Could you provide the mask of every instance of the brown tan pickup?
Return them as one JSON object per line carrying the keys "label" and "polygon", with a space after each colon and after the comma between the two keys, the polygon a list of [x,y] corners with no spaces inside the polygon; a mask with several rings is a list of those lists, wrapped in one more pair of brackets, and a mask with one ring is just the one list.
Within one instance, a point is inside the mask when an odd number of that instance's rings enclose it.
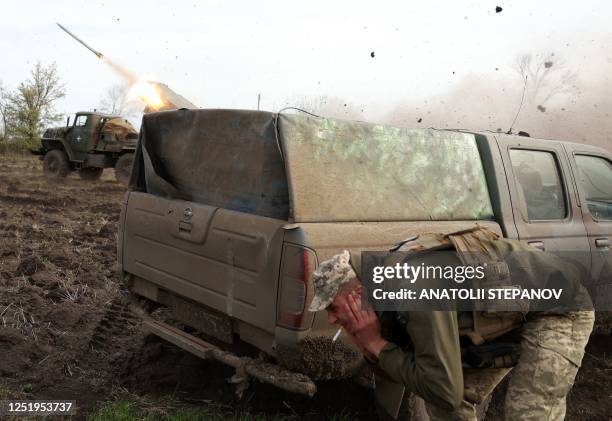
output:
{"label": "brown tan pickup", "polygon": [[[151,317],[145,322],[150,331],[202,357],[220,360],[237,368],[237,382],[251,377],[298,393],[315,394],[317,380],[359,375],[362,359],[342,334],[337,342],[331,341],[337,329],[328,324],[325,312],[311,313],[306,310],[313,294],[310,276],[319,262],[347,248],[357,260],[361,250],[387,250],[398,242],[424,232],[449,232],[480,223],[510,238],[517,238],[548,251],[582,251],[580,265],[595,278],[612,260],[609,243],[612,232],[612,166],[609,152],[584,145],[499,134],[427,129],[414,130],[360,122],[320,118],[308,115],[229,110],[182,110],[145,115],[129,189],[123,204],[118,242],[119,262],[125,281],[134,294],[170,309],[174,324]],[[605,299],[612,291],[609,285],[590,285]]]}

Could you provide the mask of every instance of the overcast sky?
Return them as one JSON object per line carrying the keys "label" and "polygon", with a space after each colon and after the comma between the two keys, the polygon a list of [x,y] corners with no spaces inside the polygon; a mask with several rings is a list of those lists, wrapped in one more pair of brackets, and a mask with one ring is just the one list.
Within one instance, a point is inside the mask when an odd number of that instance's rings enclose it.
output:
{"label": "overcast sky", "polygon": [[[357,1],[311,0],[299,2],[275,1],[65,1],[2,0],[0,10],[0,80],[5,88],[13,88],[26,77],[37,59],[46,64],[57,61],[59,73],[66,84],[66,99],[57,105],[61,113],[91,109],[98,105],[106,90],[121,81],[118,75],[55,25],[60,22],[94,48],[135,73],[165,83],[200,107],[256,108],[258,92],[262,94],[262,109],[279,109],[288,98],[325,95],[342,98],[363,109],[364,119],[374,119],[389,106],[404,101],[422,101],[450,90],[467,77],[517,77],[513,66],[518,55],[527,53],[554,52],[562,56],[575,71],[593,71],[601,77],[610,73],[612,40],[612,2],[588,0],[572,2],[548,1]],[[496,14],[496,5],[504,9]]]}

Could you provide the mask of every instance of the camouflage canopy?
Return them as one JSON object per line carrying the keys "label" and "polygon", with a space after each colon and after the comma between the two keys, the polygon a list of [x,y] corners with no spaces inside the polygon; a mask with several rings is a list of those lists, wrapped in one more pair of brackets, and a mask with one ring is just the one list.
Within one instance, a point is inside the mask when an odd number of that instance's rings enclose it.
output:
{"label": "camouflage canopy", "polygon": [[112,132],[119,141],[124,141],[128,139],[134,139],[138,138],[138,132],[129,121],[120,117],[116,117],[108,120],[102,125],[101,129],[101,133]]}
{"label": "camouflage canopy", "polygon": [[[227,209],[297,222],[465,220],[493,219],[493,213],[484,171],[474,134],[452,131],[400,128],[363,122],[246,110],[183,109],[147,114],[143,118],[139,150],[147,150],[149,168],[143,172],[142,181],[148,191],[197,202]],[[145,163],[144,156],[137,151],[135,169],[137,175]]]}

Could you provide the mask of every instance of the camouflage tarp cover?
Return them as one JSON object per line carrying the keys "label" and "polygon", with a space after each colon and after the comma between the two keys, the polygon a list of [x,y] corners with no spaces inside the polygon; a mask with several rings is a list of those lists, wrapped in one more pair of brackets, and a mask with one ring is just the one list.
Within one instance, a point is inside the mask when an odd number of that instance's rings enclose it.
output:
{"label": "camouflage tarp cover", "polygon": [[[465,220],[492,218],[492,210],[483,169],[474,136],[466,133],[431,130],[412,130],[368,123],[283,114],[278,119],[275,113],[254,111],[197,109],[162,112],[144,115],[132,184],[143,184],[155,194],[195,201],[213,206],[287,220],[292,216],[296,222],[355,221]],[[142,151],[142,144],[146,144],[151,161],[149,171],[145,167]],[[275,123],[280,131],[277,139]]]}
{"label": "camouflage tarp cover", "polygon": [[281,115],[279,125],[288,174],[293,213],[296,222],[459,220],[490,219],[493,214],[482,164],[474,136],[467,133],[437,130],[410,129],[353,121],[319,118],[302,115]]}
{"label": "camouflage tarp cover", "polygon": [[107,120],[101,128],[102,133],[108,132],[112,132],[116,136],[117,140],[121,141],[125,141],[127,139],[136,139],[138,136],[138,132],[129,121],[119,117]]}

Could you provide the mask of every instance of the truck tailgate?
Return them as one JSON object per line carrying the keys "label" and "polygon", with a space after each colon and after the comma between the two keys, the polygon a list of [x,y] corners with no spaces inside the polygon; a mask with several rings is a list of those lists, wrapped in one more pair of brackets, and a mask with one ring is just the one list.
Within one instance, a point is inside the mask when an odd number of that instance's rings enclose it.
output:
{"label": "truck tailgate", "polygon": [[125,271],[154,283],[165,289],[210,307],[269,332],[274,330],[276,314],[277,281],[282,246],[284,221],[222,209],[191,202],[164,199],[147,193],[131,192],[128,198],[124,226],[123,267]]}

